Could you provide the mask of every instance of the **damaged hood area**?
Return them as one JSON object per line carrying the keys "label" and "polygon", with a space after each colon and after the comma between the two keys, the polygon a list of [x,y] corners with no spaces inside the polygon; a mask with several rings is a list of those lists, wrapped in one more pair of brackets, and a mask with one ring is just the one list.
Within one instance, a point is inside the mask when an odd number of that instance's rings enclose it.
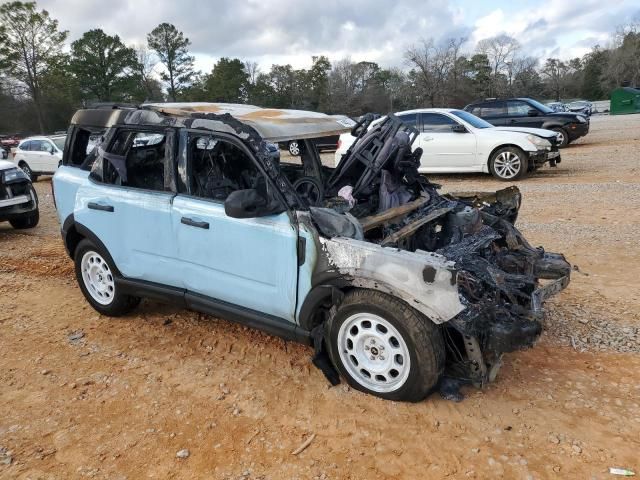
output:
{"label": "damaged hood area", "polygon": [[473,339],[483,351],[494,359],[503,353],[532,345],[542,331],[542,307],[545,299],[565,288],[569,281],[570,265],[561,254],[547,253],[542,247],[532,247],[514,225],[523,198],[515,186],[495,192],[466,192],[442,195],[438,191],[439,187],[417,173],[422,149],[410,150],[418,132],[391,116],[367,130],[366,121],[351,132],[357,139],[327,180],[325,186],[326,193],[322,206],[310,209],[310,216],[321,237],[321,246],[329,267],[345,275],[357,286],[382,290],[388,289],[436,323],[446,323],[465,338]]}

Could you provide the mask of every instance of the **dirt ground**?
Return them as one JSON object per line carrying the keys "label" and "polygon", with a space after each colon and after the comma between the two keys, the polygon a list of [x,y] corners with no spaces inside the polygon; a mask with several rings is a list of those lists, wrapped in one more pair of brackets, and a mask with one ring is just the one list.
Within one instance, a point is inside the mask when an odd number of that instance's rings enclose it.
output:
{"label": "dirt ground", "polygon": [[[484,390],[464,389],[467,399],[457,404],[434,395],[417,405],[383,401],[340,385],[331,389],[322,374],[310,364],[311,349],[208,316],[147,302],[128,318],[103,318],[88,306],[75,283],[72,262],[65,256],[47,178],[36,182],[41,201],[41,224],[32,231],[15,231],[7,224],[0,224],[0,479],[166,479],[341,479],[418,478],[609,479],[608,467],[626,467],[640,473],[640,252],[640,116],[593,117],[590,134],[562,152],[563,160],[558,169],[547,168],[519,183],[525,197],[518,224],[532,244],[563,252],[577,268],[568,288],[549,303],[548,328],[535,348],[507,355],[497,381]],[[432,176],[445,190],[494,189],[506,186],[485,175]],[[313,434],[315,438],[299,456],[291,453]],[[188,448],[189,458],[176,458],[177,451]]]}

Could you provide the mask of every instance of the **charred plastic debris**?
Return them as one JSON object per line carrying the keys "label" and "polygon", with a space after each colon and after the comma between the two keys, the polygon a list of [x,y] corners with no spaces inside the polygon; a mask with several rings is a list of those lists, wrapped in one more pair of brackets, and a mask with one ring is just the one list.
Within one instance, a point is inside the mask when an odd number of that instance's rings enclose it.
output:
{"label": "charred plastic debris", "polygon": [[[388,119],[370,129],[366,120],[354,128],[353,134],[358,138],[326,182],[325,190],[311,199],[317,206],[310,206],[311,218],[322,235],[328,237],[348,237],[409,252],[433,252],[455,263],[450,282],[457,284],[460,301],[465,308],[450,321],[441,323],[447,349],[447,367],[439,388],[444,397],[456,400],[462,399],[457,388],[462,382],[481,386],[493,380],[500,366],[502,354],[533,345],[542,331],[542,301],[565,287],[569,283],[570,266],[563,256],[532,247],[514,226],[521,203],[521,194],[515,186],[492,193],[469,193],[441,195],[436,185],[417,173],[422,149],[410,150],[418,132],[390,114]],[[422,273],[424,283],[433,282],[436,270],[428,265]]]}

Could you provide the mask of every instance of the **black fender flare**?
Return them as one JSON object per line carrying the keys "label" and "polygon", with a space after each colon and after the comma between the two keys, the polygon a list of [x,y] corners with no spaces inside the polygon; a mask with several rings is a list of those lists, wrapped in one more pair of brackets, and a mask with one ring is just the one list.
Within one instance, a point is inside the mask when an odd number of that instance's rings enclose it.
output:
{"label": "black fender flare", "polygon": [[89,228],[75,220],[73,214],[71,214],[65,219],[61,230],[66,250],[71,259],[74,259],[76,247],[82,239],[89,239],[95,246],[99,248],[111,265],[113,265],[114,273],[119,277],[123,277],[110,253],[102,241]]}

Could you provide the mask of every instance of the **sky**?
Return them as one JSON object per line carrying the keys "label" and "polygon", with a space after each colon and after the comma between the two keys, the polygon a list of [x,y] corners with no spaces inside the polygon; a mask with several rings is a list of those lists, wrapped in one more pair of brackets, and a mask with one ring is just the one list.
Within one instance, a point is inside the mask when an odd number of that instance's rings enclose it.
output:
{"label": "sky", "polygon": [[385,67],[406,67],[403,55],[406,47],[432,37],[436,42],[455,37],[467,37],[464,49],[471,52],[479,40],[504,33],[513,36],[522,44],[522,54],[567,59],[584,55],[596,44],[605,46],[618,25],[640,19],[640,2],[636,0],[580,0],[575,2],[555,0],[497,0],[493,1],[469,0],[450,1],[424,0],[86,0],[38,0],[38,7],[47,9],[69,33],[71,42],[88,30],[99,27],[109,34],[118,34],[126,44],[146,44],[146,33],[162,22],[172,23],[192,41],[191,52],[196,58],[196,68],[208,73],[220,57],[235,57],[258,62],[262,71],[268,70],[273,63],[290,64],[297,68],[309,68],[312,55],[327,55],[331,61],[349,56],[354,61],[374,61]]}

